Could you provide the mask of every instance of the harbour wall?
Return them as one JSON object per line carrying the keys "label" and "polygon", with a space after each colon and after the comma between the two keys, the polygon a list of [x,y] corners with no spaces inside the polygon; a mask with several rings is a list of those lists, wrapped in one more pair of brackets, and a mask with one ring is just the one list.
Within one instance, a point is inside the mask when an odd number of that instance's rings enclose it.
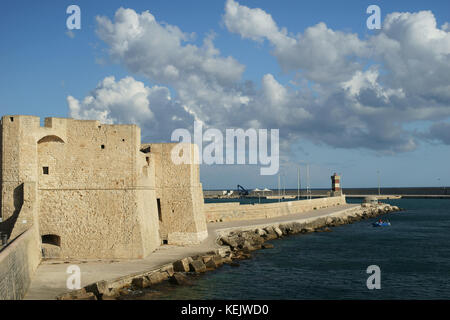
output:
{"label": "harbour wall", "polygon": [[293,214],[335,206],[346,204],[345,196],[338,196],[336,197],[332,197],[293,201],[288,201],[260,204],[239,204],[238,202],[218,203],[205,203],[204,208],[207,222],[223,222],[244,220],[263,219],[273,218]]}

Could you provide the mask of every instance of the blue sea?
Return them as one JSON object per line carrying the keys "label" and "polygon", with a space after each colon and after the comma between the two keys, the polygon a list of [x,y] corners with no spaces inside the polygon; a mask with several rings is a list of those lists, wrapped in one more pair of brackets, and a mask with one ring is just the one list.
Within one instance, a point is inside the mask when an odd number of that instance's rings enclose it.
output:
{"label": "blue sea", "polygon": [[[450,299],[450,200],[440,199],[401,199],[384,201],[407,210],[389,214],[383,217],[391,222],[391,227],[375,228],[370,224],[377,219],[365,220],[353,224],[332,228],[332,232],[316,233],[289,236],[282,239],[270,241],[275,245],[274,249],[256,251],[252,255],[252,259],[240,261],[240,267],[226,266],[200,276],[194,281],[192,286],[180,287],[165,290],[154,297],[158,299]],[[381,273],[380,289],[368,290],[366,283],[368,277],[367,268],[372,265],[379,266]]]}

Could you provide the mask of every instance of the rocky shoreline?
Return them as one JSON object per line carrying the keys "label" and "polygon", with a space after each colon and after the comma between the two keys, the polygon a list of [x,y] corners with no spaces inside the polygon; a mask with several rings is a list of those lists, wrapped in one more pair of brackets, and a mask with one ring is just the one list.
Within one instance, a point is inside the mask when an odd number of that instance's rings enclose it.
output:
{"label": "rocky shoreline", "polygon": [[83,288],[63,294],[57,297],[58,300],[104,300],[129,299],[144,294],[145,290],[157,287],[165,283],[175,286],[191,284],[194,276],[219,268],[225,264],[236,267],[240,266],[238,260],[251,258],[251,252],[256,250],[273,248],[273,244],[265,242],[296,234],[304,234],[314,232],[331,232],[330,228],[376,217],[385,214],[403,210],[397,207],[386,204],[363,204],[358,207],[350,209],[343,213],[317,218],[310,221],[283,223],[245,230],[226,231],[219,235],[218,239],[219,249],[195,256],[182,259],[145,273],[131,275],[110,281],[102,281],[91,284]]}

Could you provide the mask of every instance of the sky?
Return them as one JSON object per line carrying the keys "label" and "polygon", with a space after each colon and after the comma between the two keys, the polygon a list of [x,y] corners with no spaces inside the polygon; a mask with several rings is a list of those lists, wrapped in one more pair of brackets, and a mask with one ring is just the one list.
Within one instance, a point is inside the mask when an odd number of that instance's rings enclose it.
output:
{"label": "sky", "polygon": [[[0,109],[2,115],[25,114],[47,117],[70,117],[80,119],[97,119],[105,123],[136,123],[141,127],[144,142],[170,142],[172,131],[178,128],[192,129],[194,120],[201,121],[208,128],[216,128],[224,132],[228,128],[278,129],[280,138],[280,179],[286,188],[297,188],[297,169],[300,167],[302,186],[306,185],[306,163],[309,167],[310,184],[313,189],[330,187],[330,175],[336,172],[342,175],[342,187],[378,187],[378,179],[382,187],[450,186],[450,122],[450,2],[446,1],[267,1],[204,0],[186,1],[91,0],[87,1],[18,1],[0,2]],[[278,175],[261,176],[259,165],[201,165],[201,181],[206,189],[231,189],[240,184],[248,188],[277,187]],[[81,30],[68,30],[66,8],[74,3],[81,8]],[[381,10],[381,30],[368,30],[366,8],[377,4]]]}

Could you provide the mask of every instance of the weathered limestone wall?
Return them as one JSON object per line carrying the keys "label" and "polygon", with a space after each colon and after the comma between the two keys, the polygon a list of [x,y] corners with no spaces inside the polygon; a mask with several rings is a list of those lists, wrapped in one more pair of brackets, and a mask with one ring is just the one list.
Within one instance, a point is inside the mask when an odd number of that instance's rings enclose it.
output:
{"label": "weathered limestone wall", "polygon": [[199,165],[194,163],[194,158],[199,154],[196,145],[188,144],[184,145],[184,149],[189,153],[187,155],[190,159],[190,164],[175,164],[172,160],[171,155],[172,149],[178,144],[174,143],[168,143],[166,144],[147,144],[142,147],[150,147],[150,154],[155,155],[156,196],[160,204],[160,226],[161,238],[169,244],[175,244],[182,245],[199,243],[207,237],[207,233],[206,220],[204,214],[204,204],[202,186],[199,177]]}
{"label": "weathered limestone wall", "polygon": [[[137,213],[137,194],[132,190],[40,190],[40,197],[46,200],[40,201],[40,210],[41,214],[40,221],[40,229],[41,235],[56,235],[60,237],[61,258],[142,258],[148,253],[143,246],[142,231],[140,227],[139,215]],[[75,204],[75,199],[83,200]]]}
{"label": "weathered limestone wall", "polygon": [[208,222],[248,220],[257,219],[264,219],[271,218],[304,212],[327,207],[341,205],[346,203],[345,195],[337,197],[331,197],[306,200],[280,202],[261,204],[252,204],[241,205],[235,202],[225,203],[210,203],[204,204],[206,218]]}
{"label": "weathered limestone wall", "polygon": [[[145,249],[147,254],[155,250],[161,244],[160,231],[160,223],[158,217],[158,212],[156,198],[155,158],[154,155],[145,154],[139,151],[138,154],[138,170],[140,173],[137,183],[137,189],[136,193],[137,197],[137,207],[138,217],[141,227],[142,241],[147,246]],[[139,134],[139,149],[141,143]]]}
{"label": "weathered limestone wall", "polygon": [[142,242],[144,246],[144,256],[149,254],[159,247],[161,243],[161,239],[159,233],[159,229],[160,229],[156,204],[156,190],[138,190],[136,194],[137,196],[137,214],[138,222],[141,227],[140,233],[141,231]]}
{"label": "weathered limestone wall", "polygon": [[32,277],[40,262],[40,256],[39,243],[35,240],[39,235],[37,227],[33,227],[22,234],[14,240],[4,249],[0,253],[0,300],[17,300],[23,298],[30,284]]}
{"label": "weathered limestone wall", "polygon": [[199,154],[196,145],[184,144],[190,164],[174,164],[171,159],[171,150],[179,144],[158,144],[140,145],[141,129],[135,125],[106,125],[96,121],[55,118],[46,118],[44,126],[40,126],[40,118],[32,116],[4,116],[2,120],[1,137],[1,211],[3,222],[0,226],[1,231],[6,230],[9,236],[16,236],[35,225],[42,238],[38,238],[46,258],[143,258],[158,247],[164,239],[166,243],[182,245],[197,243],[208,237],[204,210],[202,186],[199,180],[199,167],[193,159]]}
{"label": "weathered limestone wall", "polygon": [[[38,155],[40,214],[41,234],[60,235],[61,256],[71,258],[144,258],[160,244],[159,239],[148,234],[158,235],[158,229],[156,204],[151,194],[155,195],[154,179],[148,174],[149,166],[145,154],[139,152],[140,142],[140,129],[134,125],[102,125],[96,121],[87,121],[67,120],[67,140],[63,142],[51,138],[38,144]],[[148,194],[153,201],[149,201],[145,206],[140,202],[144,193]],[[44,174],[43,167],[48,167],[49,174]]]}
{"label": "weathered limestone wall", "polygon": [[39,127],[39,118],[28,116],[10,116],[2,118],[2,150],[1,154],[2,160],[2,203],[1,213],[4,222],[8,222],[12,226],[17,218],[23,203],[23,188],[22,184],[25,182],[37,182],[36,145],[34,134],[28,135],[25,132],[33,131],[36,126]]}
{"label": "weathered limestone wall", "polygon": [[140,152],[140,129],[134,125],[103,125],[96,121],[50,118],[45,119],[45,126],[41,127],[39,118],[30,116],[4,116],[2,120],[2,168],[1,195],[2,229],[8,230],[8,234],[14,236],[36,224],[41,235],[51,240],[51,244],[58,247],[61,257],[78,258],[141,258],[149,254],[160,244],[157,214],[154,169],[154,162],[149,155]]}
{"label": "weathered limestone wall", "polygon": [[[35,226],[37,231],[39,228],[38,205],[36,182],[24,182],[18,189],[18,195],[21,200],[20,209],[17,215],[17,219],[14,221],[15,223],[7,228],[7,229],[11,228],[11,232],[9,238],[14,238],[18,236],[27,230],[34,226]],[[36,241],[40,242],[40,237],[36,237]]]}
{"label": "weathered limestone wall", "polygon": [[[47,121],[46,127],[40,127],[40,118],[32,116],[4,116],[2,119],[2,147],[1,156],[2,160],[1,205],[1,212],[4,225],[8,227],[7,233],[11,236],[12,230],[16,224],[16,221],[20,222],[22,231],[30,228],[33,223],[38,223],[38,221],[24,218],[19,219],[19,214],[24,203],[24,194],[32,195],[34,203],[39,200],[36,198],[37,188],[37,141],[46,136],[61,136],[64,140],[65,134],[64,122],[58,121]],[[33,185],[24,186],[28,183],[34,184],[34,191],[30,189]],[[27,204],[29,208],[31,204]]]}
{"label": "weathered limestone wall", "polygon": [[[0,152],[1,171],[0,178],[0,202],[1,216],[0,231],[7,233],[10,240],[15,239],[0,255],[0,298],[22,298],[28,286],[30,278],[40,261],[42,251],[45,258],[91,259],[120,258],[127,259],[144,258],[161,244],[161,238],[172,244],[186,245],[199,242],[207,237],[206,220],[204,214],[202,186],[199,181],[199,166],[195,164],[177,165],[171,161],[171,150],[176,144],[150,144],[152,151],[143,150],[140,139],[141,135],[140,128],[134,125],[106,125],[96,121],[53,118],[46,118],[44,126],[40,126],[40,118],[32,116],[4,116],[1,121]],[[185,144],[186,149],[192,164],[198,152],[195,145]],[[162,210],[159,215],[158,202]]]}

